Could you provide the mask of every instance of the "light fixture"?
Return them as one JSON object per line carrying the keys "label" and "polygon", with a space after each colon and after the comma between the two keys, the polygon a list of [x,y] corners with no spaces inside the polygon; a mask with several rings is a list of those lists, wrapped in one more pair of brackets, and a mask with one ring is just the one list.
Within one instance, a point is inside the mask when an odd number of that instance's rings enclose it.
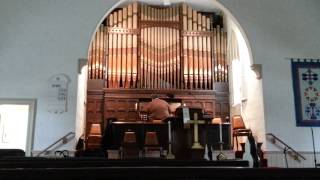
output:
{"label": "light fixture", "polygon": [[251,69],[255,72],[256,76],[257,79],[261,79],[262,77],[262,65],[260,64],[252,64],[251,67]]}
{"label": "light fixture", "polygon": [[166,6],[170,6],[171,4],[170,0],[163,0],[163,5]]}

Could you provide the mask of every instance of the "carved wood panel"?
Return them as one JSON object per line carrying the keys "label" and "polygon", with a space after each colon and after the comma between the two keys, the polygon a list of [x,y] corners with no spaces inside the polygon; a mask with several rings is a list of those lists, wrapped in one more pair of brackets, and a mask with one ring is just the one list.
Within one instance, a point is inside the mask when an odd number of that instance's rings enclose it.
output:
{"label": "carved wood panel", "polygon": [[216,112],[215,110],[215,116],[218,117],[222,117],[220,118],[225,119],[228,115],[229,117],[229,103],[225,102],[218,102],[220,103],[216,103],[215,106],[216,106],[215,108]]}
{"label": "carved wood panel", "polygon": [[139,115],[137,110],[137,106],[141,107],[141,104],[145,104],[148,102],[141,102],[141,99],[148,100],[148,98],[151,102],[151,94],[157,94],[165,99],[167,98],[166,94],[169,93],[175,94],[174,101],[182,103],[181,105],[185,104],[185,106],[202,108],[206,114],[211,114],[214,116],[220,116],[224,117],[229,115],[229,99],[228,95],[221,95],[220,93],[218,98],[213,91],[161,91],[139,90],[115,90],[105,89],[104,102],[104,118],[116,118],[120,121],[134,121],[139,120]]}
{"label": "carved wood panel", "polygon": [[91,127],[91,124],[97,123],[101,123],[99,124],[103,125],[103,113],[104,109],[103,104],[103,91],[98,91],[100,92],[94,91],[93,91],[90,92],[89,90],[87,99],[86,116],[86,135],[85,133],[86,137],[89,131],[89,127]]}
{"label": "carved wood panel", "polygon": [[138,99],[132,99],[118,98],[114,98],[110,97],[112,98],[105,98],[104,104],[105,108],[104,115],[105,119],[112,118],[117,118],[118,121],[136,121],[138,118],[138,114],[135,108],[138,101]]}

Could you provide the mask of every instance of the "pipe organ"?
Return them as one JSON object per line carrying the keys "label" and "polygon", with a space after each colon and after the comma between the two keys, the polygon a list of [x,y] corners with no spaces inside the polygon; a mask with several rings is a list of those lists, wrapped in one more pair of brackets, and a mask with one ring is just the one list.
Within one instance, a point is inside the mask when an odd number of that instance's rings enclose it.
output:
{"label": "pipe organ", "polygon": [[180,42],[179,21],[179,7],[159,8],[155,8],[145,5],[141,5],[141,17],[140,24],[141,28],[140,37],[140,75],[140,80],[138,86],[139,88],[156,89],[178,89],[181,87],[180,82],[180,55],[179,46]]}
{"label": "pipe organ", "polygon": [[201,90],[212,89],[215,82],[228,82],[228,63],[226,59],[227,43],[227,34],[220,25],[213,26],[212,17],[200,13],[185,4],[175,6],[166,8],[160,7],[153,7],[143,4],[134,3],[126,7],[115,11],[108,16],[105,24],[102,24],[96,33],[91,44],[89,54],[89,79],[105,79],[105,88],[112,88],[143,89],[197,89]]}
{"label": "pipe organ", "polygon": [[183,103],[192,106],[199,106],[215,116],[228,116],[229,112],[228,78],[227,43],[227,36],[222,23],[217,22],[215,13],[206,13],[198,12],[186,4],[178,4],[170,7],[154,6],[135,2],[125,7],[117,9],[107,16],[96,32],[89,47],[87,123],[100,122],[109,117],[115,117],[121,120],[136,120],[136,105],[141,98],[150,98],[150,94],[172,94]]}
{"label": "pipe organ", "polygon": [[88,75],[90,79],[104,79],[105,75],[106,67],[106,58],[107,53],[106,49],[107,41],[107,35],[106,31],[107,29],[104,25],[100,25],[99,29],[97,31],[94,36],[89,48],[89,54],[88,71]]}

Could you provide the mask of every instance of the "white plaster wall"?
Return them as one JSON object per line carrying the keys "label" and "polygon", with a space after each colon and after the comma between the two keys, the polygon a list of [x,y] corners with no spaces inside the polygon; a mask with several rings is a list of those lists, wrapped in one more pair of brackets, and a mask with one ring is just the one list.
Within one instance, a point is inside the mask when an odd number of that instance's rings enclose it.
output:
{"label": "white plaster wall", "polygon": [[[118,1],[112,0],[30,0],[26,1],[16,0],[0,0],[0,7],[0,98],[37,98],[37,108],[34,145],[35,150],[42,149],[66,133],[75,130],[77,83],[77,59],[86,58],[90,39],[101,18]],[[319,57],[320,38],[318,34],[320,13],[318,9],[320,5],[320,1],[316,0],[243,0],[239,1],[231,0],[219,0],[230,10],[240,23],[248,36],[253,52],[253,62],[263,65],[263,91],[266,125],[266,131],[274,133],[296,149],[306,151],[311,150],[311,141],[309,129],[295,127],[293,96],[291,80],[290,63],[283,57]],[[50,114],[46,111],[47,81],[51,76],[60,73],[66,73],[71,80],[68,101],[68,112],[61,115]],[[320,131],[316,129],[315,137],[320,137]],[[272,150],[272,145],[267,147]]]}
{"label": "white plaster wall", "polygon": [[[247,83],[247,95],[246,99],[243,100],[242,105],[242,115],[245,120],[246,118],[246,126],[251,129],[254,137],[257,142],[262,142],[263,144],[263,149],[267,148],[266,147],[266,139],[265,135],[266,131],[265,126],[266,125],[265,120],[264,114],[263,99],[262,88],[263,90],[262,84],[262,80],[257,80],[256,75],[251,69],[247,69],[247,77],[246,75]],[[250,65],[246,67],[250,68]]]}
{"label": "white plaster wall", "polygon": [[[251,67],[253,64],[249,50],[249,49],[245,41],[245,37],[241,33],[238,27],[234,24],[232,20],[228,19],[228,34],[231,34],[231,31],[233,31],[236,37],[238,43],[239,49],[239,58],[242,64],[242,67],[238,67],[242,70],[241,80],[244,82],[241,82],[241,96],[242,100],[240,104],[235,105],[231,103],[230,110],[231,117],[234,115],[241,115],[247,128],[251,129],[255,138],[257,142],[263,142],[263,149],[267,148],[266,147],[265,127],[264,110],[263,106],[262,81],[252,69]],[[230,85],[230,96],[232,100],[233,92],[234,92],[232,84]],[[238,139],[243,142],[246,142],[246,138],[242,137]],[[231,84],[234,80],[231,80]]]}
{"label": "white plaster wall", "polygon": [[[300,161],[295,160],[294,157],[293,157],[288,154],[287,155],[288,168],[313,168],[315,167],[315,163],[314,161],[316,157],[317,163],[320,158],[320,153],[318,152],[314,153],[317,155],[315,156],[313,152],[307,151],[309,152],[299,152],[305,159],[305,160],[300,157],[299,159]],[[265,152],[265,156],[268,160],[268,166],[271,167],[276,167],[285,168],[287,167],[286,164],[284,153],[279,151],[267,151],[269,152]]]}
{"label": "white plaster wall", "polygon": [[[235,115],[241,115],[247,128],[251,129],[255,138],[257,142],[263,142],[263,149],[266,149],[265,127],[264,110],[263,105],[262,84],[262,80],[257,78],[257,74],[251,69],[252,61],[249,49],[246,43],[244,35],[240,31],[232,19],[229,16],[226,21],[228,28],[227,28],[229,36],[229,49],[232,42],[236,40],[239,51],[239,57],[234,57],[230,57],[229,64],[230,73],[229,77],[230,105],[230,116],[232,117]],[[232,61],[241,61],[241,67],[232,67]],[[243,137],[238,137],[238,142],[246,142],[247,138]],[[239,91],[241,99],[237,99],[234,91]],[[234,79],[234,73],[238,72],[233,70],[236,68],[239,70],[236,78]],[[241,83],[241,89],[235,90],[240,87],[235,87],[235,85]],[[236,146],[233,147],[236,149]],[[237,60],[233,59],[237,58]]]}
{"label": "white plaster wall", "polygon": [[75,129],[75,143],[77,143],[79,139],[83,134],[84,136],[85,128],[86,112],[86,108],[87,88],[87,78],[88,74],[87,72],[88,70],[86,65],[81,68],[78,76],[78,80],[77,99],[77,103]]}
{"label": "white plaster wall", "polygon": [[[265,113],[266,131],[275,134],[298,151],[312,151],[312,146],[310,128],[296,127],[295,121],[293,95],[290,62],[284,57],[319,57],[320,37],[319,33],[320,23],[320,14],[319,9],[320,5],[320,1],[316,0],[243,0],[239,1],[231,0],[220,0],[220,2],[226,6],[236,18],[244,29],[250,42],[253,53],[253,61],[257,64],[262,64],[263,68],[263,78],[262,82]],[[316,148],[320,149],[320,142],[316,140],[320,137],[319,128],[315,128]],[[270,150],[278,150],[268,143],[267,148]]]}
{"label": "white plaster wall", "polygon": [[[41,150],[43,149],[70,131],[75,131],[76,108],[78,68],[78,58],[87,58],[87,52],[91,36],[102,17],[116,0],[96,0],[92,1],[84,0],[30,0],[26,1],[16,0],[0,0],[0,7],[0,98],[37,98],[37,104],[34,145],[34,150]],[[47,112],[47,92],[48,80],[53,74],[65,73],[71,80],[68,93],[68,111],[62,114],[56,115]],[[67,148],[72,149],[75,147],[71,142]]]}

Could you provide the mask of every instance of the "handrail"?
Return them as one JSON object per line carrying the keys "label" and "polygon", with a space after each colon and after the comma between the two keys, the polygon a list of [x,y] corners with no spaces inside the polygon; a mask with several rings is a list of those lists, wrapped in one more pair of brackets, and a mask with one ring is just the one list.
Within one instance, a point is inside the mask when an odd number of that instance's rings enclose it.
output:
{"label": "handrail", "polygon": [[[46,152],[52,147],[58,143],[61,142],[64,144],[68,143],[68,140],[69,140],[75,137],[75,133],[74,132],[70,132],[68,133],[62,137],[60,138],[56,141],[43,150],[39,153],[38,153],[36,157],[38,157],[42,154]],[[68,139],[69,138],[66,138],[70,135],[74,135],[72,137]]]}
{"label": "handrail", "polygon": [[303,158],[301,159],[306,160],[306,158],[298,152],[296,151],[284,142],[279,138],[272,133],[268,133],[265,135],[270,136],[272,136],[273,139],[271,141],[274,145],[276,142],[277,141],[281,143],[281,144],[285,146],[284,151],[290,150],[295,154],[294,159],[297,161],[299,161],[298,157]]}

